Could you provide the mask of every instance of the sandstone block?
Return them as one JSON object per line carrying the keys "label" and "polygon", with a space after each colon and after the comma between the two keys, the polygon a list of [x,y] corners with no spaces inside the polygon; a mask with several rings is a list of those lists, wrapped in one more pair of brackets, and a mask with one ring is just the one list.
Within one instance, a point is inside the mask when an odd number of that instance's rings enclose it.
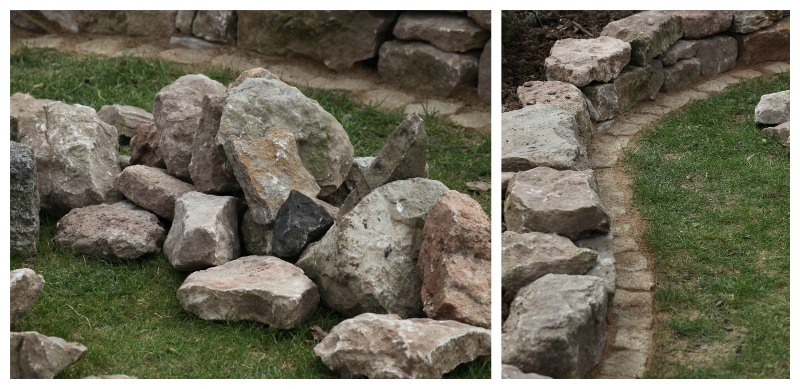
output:
{"label": "sandstone block", "polygon": [[724,32],[730,28],[733,17],[733,11],[703,11],[694,10],[690,11],[671,11],[671,13],[682,18],[683,32],[684,39],[695,39],[709,36]]}
{"label": "sandstone block", "polygon": [[474,49],[482,48],[490,38],[490,32],[483,29],[476,22],[466,15],[450,13],[418,12],[408,11],[400,14],[393,31],[393,36],[404,40],[429,42],[441,50],[448,52],[464,52]]}
{"label": "sandstone block", "polygon": [[450,96],[458,86],[468,86],[473,87],[477,85],[478,77],[479,59],[478,55],[446,52],[441,50],[430,44],[419,42],[405,42],[396,40],[384,43],[381,47],[379,52],[378,71],[381,77],[393,83],[409,88],[437,95]]}
{"label": "sandstone block", "polygon": [[574,115],[567,111],[557,107],[543,104],[538,104],[502,114],[502,171],[522,171],[531,169],[538,166],[546,166],[558,169],[584,169],[586,165],[586,150],[579,140],[579,131]]}
{"label": "sandstone block", "polygon": [[133,165],[123,170],[114,180],[114,186],[128,199],[139,206],[154,213],[159,216],[168,220],[173,220],[176,199],[187,192],[194,191],[193,186],[169,175],[165,170],[142,165]]}
{"label": "sandstone block", "polygon": [[641,67],[631,66],[625,69],[614,82],[618,97],[619,112],[626,112],[633,108],[637,102],[646,99],[654,100],[662,86],[664,82],[664,77],[663,66],[659,60],[651,60],[649,65]]}
{"label": "sandstone block", "polygon": [[701,65],[700,60],[693,58],[686,60],[681,60],[677,62],[672,66],[664,68],[664,83],[661,88],[662,91],[669,92],[683,89],[693,84],[699,79],[701,71]]}
{"label": "sandstone block", "polygon": [[745,35],[737,35],[736,38],[738,45],[738,61],[742,64],[751,64],[774,61],[789,61],[789,18],[784,18],[767,28]]}
{"label": "sandstone block", "polygon": [[717,36],[715,37],[698,40],[697,53],[696,58],[701,62],[701,75],[706,76],[719,74],[735,68],[738,50],[736,39],[729,36]]}
{"label": "sandstone block", "polygon": [[775,125],[790,121],[789,111],[790,113],[790,90],[763,95],[755,109],[755,120],[756,124],[765,125]]}
{"label": "sandstone block", "polygon": [[594,81],[608,82],[619,75],[623,68],[631,60],[631,45],[619,39],[601,36],[593,39],[565,39],[557,41],[551,49],[550,54],[545,60],[547,79],[552,80],[567,82],[579,87],[585,86]]}
{"label": "sandstone block", "polygon": [[644,11],[610,23],[601,31],[601,36],[608,36],[617,38],[629,43],[631,47],[630,64],[638,66],[645,66],[649,64],[651,59],[664,52],[676,41],[682,37],[683,33],[682,18],[669,12],[655,11]]}
{"label": "sandstone block", "polygon": [[208,41],[227,43],[235,43],[237,36],[237,22],[236,11],[201,10],[197,11],[192,23],[192,34]]}
{"label": "sandstone block", "polygon": [[33,270],[28,268],[23,268],[10,271],[10,322],[12,325],[31,311],[39,294],[45,286],[45,282],[44,278]]}
{"label": "sandstone block", "polygon": [[591,119],[595,122],[600,122],[607,121],[616,117],[619,113],[619,102],[618,95],[615,84],[613,83],[596,84],[585,86],[581,90],[586,98]]}
{"label": "sandstone block", "polygon": [[786,11],[778,11],[741,10],[739,11],[733,11],[732,23],[730,29],[733,32],[743,34],[750,33],[768,27],[774,23],[774,21],[781,19],[784,15]]}
{"label": "sandstone block", "polygon": [[120,136],[125,136],[131,138],[137,134],[141,126],[148,126],[154,123],[153,115],[145,110],[137,107],[114,104],[115,105],[105,105],[97,113],[102,120],[116,128]]}
{"label": "sandstone block", "polygon": [[197,191],[208,193],[221,193],[237,191],[240,187],[232,170],[226,168],[228,162],[223,146],[217,142],[217,135],[227,94],[219,94],[217,95],[207,95],[203,99],[200,121],[193,140],[191,152],[192,157],[188,168],[191,179]]}
{"label": "sandstone block", "polygon": [[549,104],[563,109],[572,113],[575,117],[578,128],[579,137],[582,145],[587,148],[590,143],[593,133],[593,124],[591,120],[589,109],[589,104],[580,89],[571,84],[558,81],[549,81],[545,82],[537,81],[529,81],[517,88],[517,94],[520,101],[524,106],[539,104]]}

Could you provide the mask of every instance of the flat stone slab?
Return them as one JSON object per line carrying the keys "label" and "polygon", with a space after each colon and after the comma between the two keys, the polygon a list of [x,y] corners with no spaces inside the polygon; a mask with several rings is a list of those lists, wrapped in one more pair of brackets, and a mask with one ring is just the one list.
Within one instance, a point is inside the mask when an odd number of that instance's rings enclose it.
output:
{"label": "flat stone slab", "polygon": [[774,125],[784,123],[790,120],[789,114],[790,110],[790,90],[763,95],[755,109],[755,120],[756,124],[765,125]]}
{"label": "flat stone slab", "polygon": [[470,50],[483,48],[485,43],[489,40],[490,32],[480,27],[474,20],[463,14],[422,12],[407,11],[402,13],[395,24],[393,35],[399,39],[408,40],[419,40],[429,42],[441,50],[449,52],[465,52]]}
{"label": "flat stone slab", "polygon": [[592,39],[565,39],[557,41],[551,49],[549,57],[545,59],[546,72],[548,80],[555,80],[570,83],[578,87],[583,87],[594,81],[607,82],[618,76],[624,66],[631,60],[631,45],[619,39],[608,37],[599,37]]}
{"label": "flat stone slab", "polygon": [[781,19],[784,15],[784,11],[776,10],[742,10],[733,12],[732,24],[730,30],[735,33],[744,34],[751,33],[765,28],[770,26],[777,20]]}
{"label": "flat stone slab", "polygon": [[706,76],[710,76],[722,73],[735,68],[738,51],[737,43],[735,38],[728,36],[717,36],[709,38],[703,39],[697,41],[697,51],[696,58],[700,61],[701,69],[701,75]]}
{"label": "flat stone slab", "polygon": [[502,114],[502,170],[508,172],[528,170],[538,166],[545,166],[557,169],[571,169],[578,170],[586,168],[586,150],[580,143],[577,123],[573,114],[558,107],[542,104],[538,104]]}
{"label": "flat stone slab", "polygon": [[694,39],[701,38],[721,33],[729,29],[733,18],[733,11],[713,11],[685,10],[683,11],[673,11],[670,13],[682,17],[683,35],[684,39]]}
{"label": "flat stone slab", "polygon": [[602,31],[600,36],[608,36],[617,38],[629,43],[631,47],[630,63],[639,66],[646,66],[651,59],[664,52],[676,41],[683,36],[682,19],[678,16],[664,11],[644,11],[610,23]]}
{"label": "flat stone slab", "polygon": [[540,104],[547,104],[559,107],[574,114],[578,127],[579,137],[584,148],[590,144],[593,133],[593,124],[590,115],[589,108],[589,104],[580,89],[571,84],[558,81],[529,81],[517,88],[517,94],[520,101],[524,106]]}

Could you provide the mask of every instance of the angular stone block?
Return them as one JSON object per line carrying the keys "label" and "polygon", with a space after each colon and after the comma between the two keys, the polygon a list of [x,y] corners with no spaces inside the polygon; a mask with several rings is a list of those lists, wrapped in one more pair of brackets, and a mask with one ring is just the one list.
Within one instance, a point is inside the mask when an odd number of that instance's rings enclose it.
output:
{"label": "angular stone block", "polygon": [[393,35],[400,39],[412,41],[423,41],[428,42],[440,49],[447,52],[464,52],[474,49],[482,48],[490,38],[490,32],[483,29],[473,20],[466,15],[450,13],[418,12],[407,11],[400,14],[393,31]]}
{"label": "angular stone block", "polygon": [[557,41],[551,49],[550,54],[545,60],[546,72],[548,80],[555,80],[570,83],[578,87],[583,87],[594,81],[608,82],[615,78],[629,62],[631,57],[631,48],[630,44],[619,39],[608,37],[599,37],[592,39],[565,39]]}
{"label": "angular stone block", "polygon": [[610,23],[602,31],[600,36],[608,36],[617,38],[629,43],[631,47],[631,55],[630,64],[638,66],[645,66],[649,64],[651,59],[666,51],[672,44],[683,36],[683,27],[681,17],[662,11],[644,11]]}
{"label": "angular stone block", "polygon": [[518,110],[502,113],[502,170],[508,172],[528,170],[538,166],[546,166],[558,169],[584,169],[586,165],[586,148],[580,143],[578,128],[574,115],[558,107],[547,105],[532,105]]}
{"label": "angular stone block", "polygon": [[478,80],[479,57],[473,54],[452,53],[443,51],[430,44],[419,42],[407,42],[396,40],[384,43],[379,51],[378,72],[385,79],[393,83],[409,88],[441,96],[450,96],[458,86],[476,87]]}

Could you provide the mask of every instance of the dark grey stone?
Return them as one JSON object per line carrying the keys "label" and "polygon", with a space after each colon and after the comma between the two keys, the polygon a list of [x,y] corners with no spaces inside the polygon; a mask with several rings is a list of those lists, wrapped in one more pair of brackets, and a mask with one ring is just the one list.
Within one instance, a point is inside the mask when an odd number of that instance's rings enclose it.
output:
{"label": "dark grey stone", "polygon": [[12,255],[35,256],[40,224],[39,215],[40,200],[37,185],[37,174],[36,165],[32,148],[13,141],[11,141],[10,148],[10,220],[10,243]]}
{"label": "dark grey stone", "polygon": [[280,208],[276,216],[272,248],[274,255],[285,259],[297,257],[308,244],[321,238],[333,224],[334,220],[325,208],[307,196],[292,189],[287,199]]}

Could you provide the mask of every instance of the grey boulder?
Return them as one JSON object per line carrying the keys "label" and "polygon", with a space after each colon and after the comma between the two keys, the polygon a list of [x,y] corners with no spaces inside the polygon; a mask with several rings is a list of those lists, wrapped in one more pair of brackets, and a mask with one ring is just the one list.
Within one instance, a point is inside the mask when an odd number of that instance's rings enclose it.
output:
{"label": "grey boulder", "polygon": [[176,199],[185,193],[195,190],[193,186],[169,175],[164,169],[139,165],[135,165],[125,168],[114,180],[114,186],[128,199],[137,205],[154,213],[159,216],[168,220],[173,220]]}
{"label": "grey boulder", "polygon": [[755,109],[755,123],[762,125],[775,125],[790,121],[789,111],[790,113],[790,90],[780,92],[768,94],[761,96],[760,100]]}
{"label": "grey boulder", "polygon": [[31,311],[39,294],[45,286],[45,282],[44,278],[33,270],[28,268],[23,268],[12,270],[10,274],[10,323],[12,325]]}
{"label": "grey boulder", "polygon": [[11,141],[10,146],[10,156],[9,160],[10,170],[10,240],[11,254],[30,257],[36,256],[40,225],[39,212],[40,207],[39,194],[37,187],[37,178],[36,163],[33,151],[30,147]]}
{"label": "grey boulder", "polygon": [[546,104],[537,104],[517,110],[502,113],[502,171],[511,172],[528,170],[538,166],[547,166],[556,169],[586,169],[586,148],[580,142],[579,131],[575,115],[563,109]]}
{"label": "grey boulder", "polygon": [[37,332],[11,332],[10,339],[11,354],[10,359],[10,378],[25,378],[50,379],[55,377],[65,368],[79,360],[87,351],[86,347],[78,343],[68,342],[61,338],[45,336]]}

